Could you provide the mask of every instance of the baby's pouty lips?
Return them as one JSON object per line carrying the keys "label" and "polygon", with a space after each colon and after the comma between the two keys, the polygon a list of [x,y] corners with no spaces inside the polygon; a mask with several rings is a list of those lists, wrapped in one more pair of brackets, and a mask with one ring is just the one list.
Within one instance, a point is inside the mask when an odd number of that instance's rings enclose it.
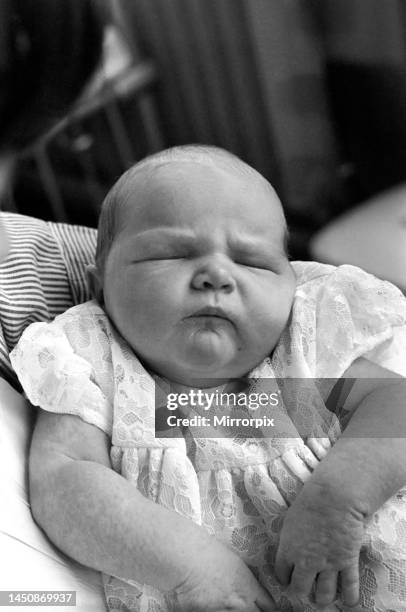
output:
{"label": "baby's pouty lips", "polygon": [[234,326],[236,326],[236,316],[228,310],[221,307],[215,306],[205,306],[187,315],[184,319],[191,319],[206,318],[221,319],[229,322]]}

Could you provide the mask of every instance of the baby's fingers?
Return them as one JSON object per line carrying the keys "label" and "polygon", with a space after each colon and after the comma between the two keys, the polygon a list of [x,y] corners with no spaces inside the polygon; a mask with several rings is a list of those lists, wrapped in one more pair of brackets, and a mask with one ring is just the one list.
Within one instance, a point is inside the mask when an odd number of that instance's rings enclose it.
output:
{"label": "baby's fingers", "polygon": [[316,575],[315,572],[304,569],[296,565],[292,574],[291,581],[289,589],[290,592],[297,597],[302,598],[309,596],[312,589],[313,583]]}
{"label": "baby's fingers", "polygon": [[316,603],[323,606],[327,605],[331,603],[336,599],[337,585],[338,573],[335,571],[329,570],[325,570],[319,573],[316,584],[315,599]]}
{"label": "baby's fingers", "polygon": [[357,604],[359,600],[359,568],[357,564],[341,571],[341,596],[343,603],[349,606],[353,606]]}
{"label": "baby's fingers", "polygon": [[316,576],[316,572],[309,569],[305,569],[297,565],[293,567],[293,565],[287,561],[284,555],[278,551],[275,564],[275,574],[280,583],[284,586],[289,586],[289,591],[295,596],[299,597],[299,598],[308,596],[311,591],[314,580]]}

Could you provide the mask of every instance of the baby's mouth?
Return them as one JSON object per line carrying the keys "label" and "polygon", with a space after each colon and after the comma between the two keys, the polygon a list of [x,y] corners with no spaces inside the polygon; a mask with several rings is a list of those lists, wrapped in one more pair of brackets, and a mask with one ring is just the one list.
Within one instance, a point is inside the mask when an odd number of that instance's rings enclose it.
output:
{"label": "baby's mouth", "polygon": [[216,318],[223,319],[231,323],[232,323],[232,320],[228,313],[219,307],[215,307],[207,306],[191,314],[186,318],[196,318],[211,317]]}

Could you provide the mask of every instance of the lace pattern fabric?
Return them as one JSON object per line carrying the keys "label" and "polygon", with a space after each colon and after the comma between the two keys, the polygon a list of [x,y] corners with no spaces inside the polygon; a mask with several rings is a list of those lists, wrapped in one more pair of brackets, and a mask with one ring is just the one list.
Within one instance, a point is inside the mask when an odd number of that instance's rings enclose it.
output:
{"label": "lace pattern fabric", "polygon": [[[273,563],[284,514],[317,464],[326,454],[340,432],[338,421],[329,429],[329,439],[323,441],[317,438],[302,440],[292,424],[292,436],[277,439],[199,438],[191,440],[154,438],[154,380],[110,324],[106,316],[96,303],[90,302],[72,309],[49,324],[38,323],[28,329],[12,355],[12,361],[30,401],[46,410],[77,415],[106,432],[112,439],[111,456],[113,468],[133,483],[147,497],[202,525],[242,557],[271,593],[282,611],[292,610],[289,600],[274,576]],[[295,266],[298,283],[290,322],[272,355],[251,373],[252,383],[259,377],[340,377],[348,366],[361,354],[406,376],[406,300],[395,288],[351,266],[334,267],[297,262]],[[406,490],[400,492],[375,514],[366,530],[361,557],[362,610],[373,612],[406,610]],[[152,587],[104,576],[106,599],[110,610],[131,610],[139,612],[175,612],[175,602]],[[314,412],[305,401],[298,405],[303,417],[323,425],[323,406]],[[330,388],[320,383],[320,396],[325,404]],[[302,610],[312,612],[316,609],[309,600]],[[337,601],[328,610],[344,610]]]}

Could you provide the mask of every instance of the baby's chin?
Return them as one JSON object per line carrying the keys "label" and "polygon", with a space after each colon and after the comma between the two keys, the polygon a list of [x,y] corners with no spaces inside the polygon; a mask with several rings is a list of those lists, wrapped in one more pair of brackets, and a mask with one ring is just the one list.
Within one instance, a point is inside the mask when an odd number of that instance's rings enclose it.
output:
{"label": "baby's chin", "polygon": [[225,371],[229,377],[233,377],[233,364],[239,356],[239,347],[235,335],[228,333],[228,330],[222,330],[198,329],[188,337],[186,342],[180,351],[180,355],[186,369],[190,371],[193,370],[197,375],[206,376],[211,376],[222,375]]}

